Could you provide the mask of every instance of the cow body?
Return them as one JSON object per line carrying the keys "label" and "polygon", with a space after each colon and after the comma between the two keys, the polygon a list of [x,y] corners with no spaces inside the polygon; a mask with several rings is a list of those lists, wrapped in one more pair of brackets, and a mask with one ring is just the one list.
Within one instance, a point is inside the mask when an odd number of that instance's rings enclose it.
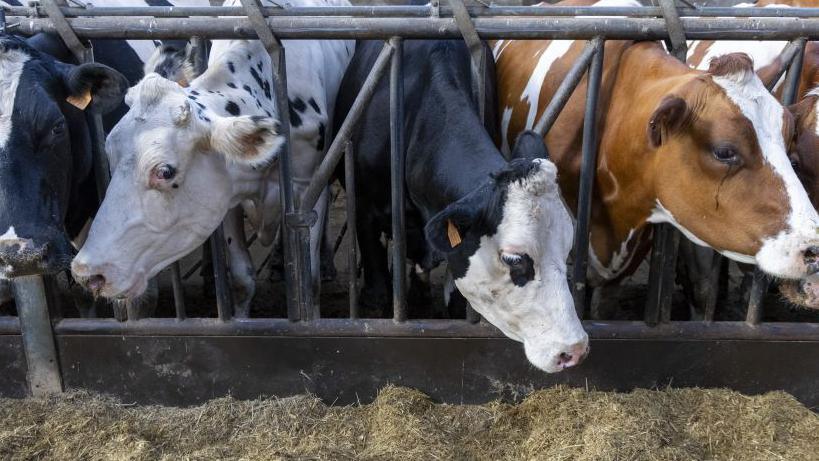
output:
{"label": "cow body", "polygon": [[[744,55],[726,55],[712,61],[709,73],[693,70],[668,55],[660,44],[651,42],[607,41],[598,115],[600,144],[591,220],[590,257],[592,281],[598,284],[614,281],[633,270],[645,254],[651,230],[650,223],[668,222],[697,244],[708,246],[737,261],[758,264],[765,273],[784,278],[803,278],[816,271],[815,257],[819,219],[789,162],[785,147],[793,128],[790,116],[768,92],[754,73],[751,61]],[[498,68],[503,131],[506,142],[536,121],[583,45],[557,41],[499,41],[494,47]],[[585,87],[584,79],[545,139],[561,172],[561,187],[570,205],[576,207]],[[632,1],[600,1],[596,5],[638,5]],[[568,5],[592,5],[591,1],[562,2]]]}
{"label": "cow body", "polygon": [[[458,289],[476,310],[508,336],[523,343],[528,358],[535,366],[552,373],[577,363],[586,354],[587,338],[576,316],[566,280],[566,262],[572,239],[572,226],[555,181],[555,166],[547,160],[544,145],[532,132],[522,136],[508,162],[498,150],[479,116],[470,92],[469,53],[462,41],[406,41],[403,46],[405,103],[403,125],[406,136],[406,211],[408,260],[427,269],[444,257]],[[366,286],[372,291],[386,291],[387,259],[385,249],[379,242],[382,234],[390,234],[389,90],[387,82],[382,80],[352,137],[357,178],[366,178],[357,182],[358,234]],[[381,42],[360,42],[346,75],[339,96],[337,120],[342,120],[359,91],[380,50]],[[491,125],[494,95],[492,71],[487,79],[487,123]]]}
{"label": "cow body", "polygon": [[[71,267],[75,276],[94,286],[97,292],[107,297],[132,296],[143,291],[146,279],[203,243],[230,210],[244,202],[252,201],[255,215],[264,214],[265,228],[258,231],[264,244],[273,239],[281,215],[276,158],[283,141],[279,131],[270,57],[258,41],[225,40],[213,42],[207,71],[185,88],[156,74],[149,75],[128,93],[129,112],[109,135],[106,145],[114,172],[105,201],[92,226],[88,240]],[[295,193],[300,197],[323,155],[338,85],[352,53],[352,42],[295,40],[283,42],[287,51],[288,89],[291,107],[291,145]],[[229,247],[239,246],[241,251],[231,253],[231,271],[244,290],[237,302],[237,315],[247,315],[254,285],[253,272],[238,219],[227,219],[226,233],[239,236],[228,240]],[[316,275],[318,271],[317,250],[321,227],[316,225],[310,234]],[[309,0],[293,3],[300,6],[336,5],[334,1]],[[326,199],[318,207],[320,221],[326,211]]]}

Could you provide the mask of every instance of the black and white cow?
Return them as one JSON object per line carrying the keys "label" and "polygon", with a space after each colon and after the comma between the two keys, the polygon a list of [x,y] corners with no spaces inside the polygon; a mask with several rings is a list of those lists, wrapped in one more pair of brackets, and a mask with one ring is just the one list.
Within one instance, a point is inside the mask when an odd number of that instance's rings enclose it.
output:
{"label": "black and white cow", "polygon": [[[121,102],[127,88],[142,78],[143,65],[157,44],[150,41],[96,40],[92,42],[98,64],[76,65],[72,54],[58,37],[48,34],[40,34],[27,39],[5,34],[0,36],[0,304],[11,297],[6,278],[35,273],[52,273],[67,269],[82,229],[95,212],[98,201],[92,164],[91,139],[85,112],[104,112],[104,128],[109,129],[128,109]],[[148,5],[138,0],[127,1],[103,0],[101,6]],[[66,100],[70,95],[81,101],[89,95],[90,101],[84,112]],[[207,0],[182,0],[188,4],[207,4]],[[5,0],[5,4],[20,5],[17,1]]]}
{"label": "black and white cow", "polygon": [[[532,133],[524,133],[518,141],[511,160],[507,161],[497,148],[479,116],[471,96],[469,52],[462,41],[407,41],[404,45],[404,61],[406,161],[406,205],[408,258],[418,264],[434,264],[436,251],[445,258],[459,290],[476,310],[511,338],[523,342],[529,362],[550,373],[578,364],[588,351],[588,338],[576,315],[566,276],[566,260],[572,244],[572,220],[562,201],[556,181],[556,166],[548,159],[543,141]],[[359,242],[365,279],[364,297],[369,292],[387,291],[387,259],[380,235],[390,233],[389,92],[387,82],[382,80],[353,138],[356,160],[357,186]],[[336,120],[342,120],[359,91],[383,44],[376,42],[360,42],[345,77],[338,102]],[[487,114],[494,111],[494,70],[485,83],[488,95]],[[487,126],[495,124],[490,115]]]}
{"label": "black and white cow", "polygon": [[[106,198],[92,225],[88,239],[72,264],[73,274],[104,297],[134,296],[143,291],[147,279],[203,243],[230,210],[235,210],[225,220],[231,274],[236,285],[236,316],[247,316],[255,285],[251,261],[245,245],[240,211],[235,207],[249,201],[264,215],[265,228],[259,231],[263,243],[271,241],[279,224],[281,212],[275,159],[283,141],[279,129],[271,62],[262,44],[254,40],[214,40],[206,72],[183,87],[156,74],[149,75],[127,93],[126,101],[132,108],[107,138],[107,149],[114,172]],[[295,193],[300,197],[324,153],[336,95],[344,71],[352,55],[353,43],[348,41],[285,40],[286,47]],[[318,274],[318,243],[321,238],[321,226],[311,228],[314,274]],[[349,4],[344,0],[301,0],[290,3],[295,6],[323,6]],[[326,196],[317,207],[320,223],[326,210]],[[225,5],[239,4],[237,0],[228,0]]]}

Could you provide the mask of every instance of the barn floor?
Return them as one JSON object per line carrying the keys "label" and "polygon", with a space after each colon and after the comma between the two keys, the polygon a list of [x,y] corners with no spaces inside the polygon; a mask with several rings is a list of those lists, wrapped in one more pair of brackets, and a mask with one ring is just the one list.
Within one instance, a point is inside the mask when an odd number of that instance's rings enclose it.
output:
{"label": "barn floor", "polygon": [[454,459],[703,460],[819,460],[819,416],[781,391],[753,397],[726,390],[672,389],[661,391],[640,390],[627,394],[590,391],[558,387],[533,393],[518,405],[496,402],[479,406],[434,404],[425,394],[405,388],[386,387],[372,405],[330,406],[311,396],[243,401],[225,398],[192,408],[138,407],[104,397],[78,392],[51,399],[0,399],[0,459],[87,459],[104,460],[193,459]]}

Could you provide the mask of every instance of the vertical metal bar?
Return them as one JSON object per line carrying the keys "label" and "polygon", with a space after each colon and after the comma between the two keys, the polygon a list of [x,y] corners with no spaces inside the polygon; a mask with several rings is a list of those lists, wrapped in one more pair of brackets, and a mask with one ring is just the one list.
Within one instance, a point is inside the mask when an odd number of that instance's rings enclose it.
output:
{"label": "vertical metal bar", "polygon": [[26,276],[13,279],[12,286],[21,325],[22,336],[27,365],[27,377],[31,394],[37,397],[62,392],[62,380],[52,328],[48,310],[44,283],[41,276]]}
{"label": "vertical metal bar", "polygon": [[[795,54],[788,68],[782,98],[783,105],[790,105],[794,103],[798,95],[806,41],[803,37],[792,42],[797,49]],[[763,314],[764,304],[764,298],[768,291],[771,281],[763,272],[757,268],[754,270],[753,281],[750,289],[746,320],[750,324],[756,324],[760,322]]]}
{"label": "vertical metal bar", "polygon": [[804,52],[806,44],[806,41],[803,37],[795,41],[798,49],[788,70],[785,83],[785,87],[783,92],[782,101],[783,105],[791,105],[795,103],[797,98],[800,84],[800,80],[804,57]]}
{"label": "vertical metal bar", "polygon": [[652,252],[650,264],[647,299],[644,314],[645,322],[650,325],[655,325],[660,322],[666,322],[670,321],[671,304],[675,283],[674,277],[677,252],[679,244],[680,234],[670,224],[659,224],[654,226],[654,234]]}
{"label": "vertical metal bar", "polygon": [[402,62],[403,52],[403,43],[401,38],[395,36],[389,40],[395,51],[392,56],[390,72],[390,131],[392,220],[392,244],[393,300],[394,321],[403,323],[407,318],[406,287],[406,253],[404,187],[404,142],[403,137],[404,115],[403,111],[404,95]]}
{"label": "vertical metal bar", "polygon": [[574,298],[577,306],[583,306],[586,302],[586,284],[589,244],[589,225],[594,177],[597,163],[597,155],[598,151],[596,110],[598,103],[599,90],[602,77],[604,52],[604,41],[600,38],[594,38],[595,53],[591,63],[587,83],[587,89],[582,142],[582,157],[577,216],[577,225],[575,235],[575,257],[573,269]]}
{"label": "vertical metal bar", "polygon": [[226,321],[232,319],[233,309],[233,302],[226,264],[226,247],[223,226],[220,224],[212,235],[210,240],[213,258],[217,307],[219,320]]}
{"label": "vertical metal bar", "polygon": [[761,271],[755,269],[753,276],[753,283],[750,292],[749,302],[746,317],[746,321],[748,324],[755,325],[759,324],[762,318],[763,312],[763,300],[770,282],[767,276]]}
{"label": "vertical metal bar", "polygon": [[358,267],[357,217],[356,200],[355,171],[355,164],[354,149],[351,142],[348,141],[345,146],[345,196],[348,236],[349,240],[348,261],[348,269],[349,315],[351,319],[359,319],[358,293],[357,289]]}
{"label": "vertical metal bar", "polygon": [[179,261],[171,265],[171,275],[172,289],[174,300],[175,311],[177,320],[184,320],[186,317],[186,310],[184,296],[184,291],[182,283],[181,271]]}

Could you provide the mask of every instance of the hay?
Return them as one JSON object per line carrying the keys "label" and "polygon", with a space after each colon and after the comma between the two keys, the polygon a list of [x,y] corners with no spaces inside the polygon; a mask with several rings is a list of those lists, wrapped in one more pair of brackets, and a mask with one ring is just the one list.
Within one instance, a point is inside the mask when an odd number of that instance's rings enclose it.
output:
{"label": "hay", "polygon": [[125,405],[111,398],[79,392],[48,399],[0,399],[0,459],[176,460],[235,459],[399,459],[422,460],[444,459],[653,460],[819,460],[819,417],[785,393],[775,392],[753,397],[726,390],[676,389],[661,391],[640,390],[626,394],[589,391],[559,387],[535,392],[519,404],[455,405],[434,404],[423,392],[387,386],[371,405],[339,407],[328,406],[312,396],[244,401],[223,398],[192,408],[144,407]]}

